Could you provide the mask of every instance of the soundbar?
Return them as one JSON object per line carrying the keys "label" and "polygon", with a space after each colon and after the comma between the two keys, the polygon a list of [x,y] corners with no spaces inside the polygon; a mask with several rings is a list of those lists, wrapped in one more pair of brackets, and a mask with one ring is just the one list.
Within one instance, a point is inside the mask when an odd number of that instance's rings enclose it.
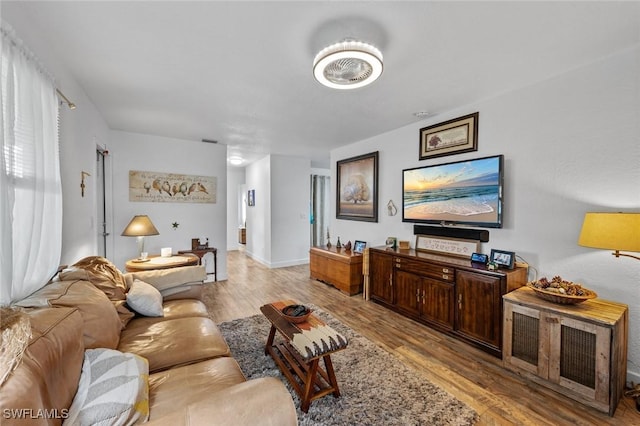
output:
{"label": "soundbar", "polygon": [[456,228],[452,227],[418,225],[414,225],[414,235],[423,235],[438,236],[473,240],[477,240],[483,242],[489,242],[489,231],[481,229]]}

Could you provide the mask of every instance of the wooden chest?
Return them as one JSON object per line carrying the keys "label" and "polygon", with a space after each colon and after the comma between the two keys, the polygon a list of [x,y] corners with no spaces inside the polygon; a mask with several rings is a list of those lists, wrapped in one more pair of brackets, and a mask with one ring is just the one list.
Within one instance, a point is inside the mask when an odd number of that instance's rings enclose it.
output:
{"label": "wooden chest", "polygon": [[310,249],[310,277],[329,284],[350,295],[352,295],[362,292],[363,284],[362,261],[363,257],[361,254],[333,247],[329,248],[314,247]]}

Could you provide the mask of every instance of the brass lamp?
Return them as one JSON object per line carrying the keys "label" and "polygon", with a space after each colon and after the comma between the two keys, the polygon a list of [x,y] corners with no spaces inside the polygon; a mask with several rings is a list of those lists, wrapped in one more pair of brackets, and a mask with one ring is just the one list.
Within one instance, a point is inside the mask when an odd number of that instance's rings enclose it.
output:
{"label": "brass lamp", "polygon": [[142,258],[142,252],[144,252],[144,236],[159,235],[159,233],[147,215],[135,215],[133,218],[121,234],[123,236],[133,236],[137,237],[138,245],[139,258]]}
{"label": "brass lamp", "polygon": [[623,251],[640,252],[640,213],[593,213],[586,213],[579,239],[578,244],[587,247],[602,249],[614,250],[613,255],[617,257],[623,256],[630,257],[640,260],[640,257],[629,254],[619,253]]}

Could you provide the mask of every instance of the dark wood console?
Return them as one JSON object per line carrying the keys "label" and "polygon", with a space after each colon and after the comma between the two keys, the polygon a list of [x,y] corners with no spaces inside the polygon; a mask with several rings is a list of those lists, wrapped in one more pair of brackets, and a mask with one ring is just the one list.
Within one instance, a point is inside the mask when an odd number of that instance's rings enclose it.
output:
{"label": "dark wood console", "polygon": [[489,272],[483,265],[472,266],[469,260],[448,256],[408,250],[393,250],[383,247],[369,249],[369,274],[370,296],[373,301],[420,322],[472,344],[497,357],[502,357],[502,323],[503,313],[502,296],[526,284],[527,276],[527,268],[518,268],[511,270],[501,269]]}

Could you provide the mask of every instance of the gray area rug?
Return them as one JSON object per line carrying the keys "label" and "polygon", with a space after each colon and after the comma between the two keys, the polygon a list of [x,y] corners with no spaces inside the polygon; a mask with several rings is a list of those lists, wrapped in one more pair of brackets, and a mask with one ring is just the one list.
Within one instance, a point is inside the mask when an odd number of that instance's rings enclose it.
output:
{"label": "gray area rug", "polygon": [[349,339],[349,347],[331,355],[341,394],[339,398],[329,395],[312,402],[307,414],[301,411],[299,398],[270,356],[264,354],[264,346],[271,326],[264,316],[258,315],[221,323],[219,327],[247,379],[271,376],[280,378],[287,386],[296,404],[299,424],[303,425],[473,425],[477,420],[477,413],[445,391],[429,382],[422,373],[406,366],[394,356],[338,321],[322,310],[314,309],[315,314],[330,326]]}

